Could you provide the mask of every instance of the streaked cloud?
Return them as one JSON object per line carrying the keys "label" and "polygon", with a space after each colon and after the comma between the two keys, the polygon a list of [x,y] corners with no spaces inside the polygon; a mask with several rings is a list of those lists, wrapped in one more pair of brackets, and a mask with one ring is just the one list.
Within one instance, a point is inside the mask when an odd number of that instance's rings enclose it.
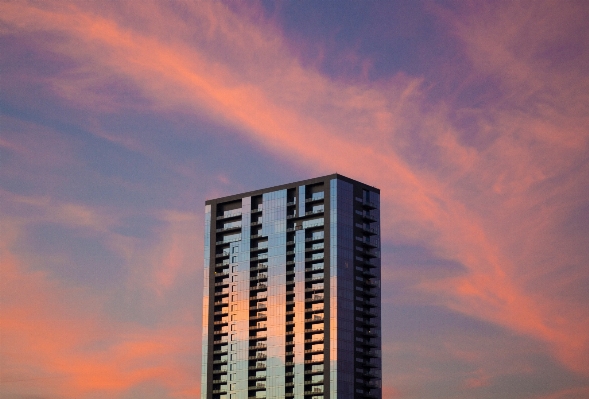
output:
{"label": "streaked cloud", "polygon": [[[458,65],[449,60],[425,76],[401,72],[373,81],[366,72],[354,80],[329,75],[320,69],[321,61],[302,60],[276,20],[265,16],[261,5],[234,8],[224,3],[145,3],[140,7],[117,3],[19,3],[1,4],[2,31],[57,66],[48,76],[31,75],[66,107],[91,116],[91,125],[75,118],[71,123],[99,139],[139,154],[192,181],[203,182],[208,172],[224,185],[237,179],[223,171],[196,171],[173,162],[173,155],[155,145],[153,132],[108,131],[104,116],[124,116],[126,112],[148,112],[170,122],[180,115],[195,115],[219,128],[207,134],[211,140],[225,140],[231,133],[248,145],[294,165],[304,165],[315,174],[342,173],[382,188],[385,247],[405,243],[428,250],[429,262],[441,265],[437,274],[386,263],[386,284],[403,285],[408,303],[428,304],[487,325],[505,334],[531,339],[575,375],[589,375],[589,316],[586,290],[587,232],[588,138],[589,114],[586,39],[589,31],[584,24],[588,11],[581,2],[558,6],[552,3],[436,6],[427,9],[446,29],[447,41],[462,49],[465,61]],[[192,276],[201,256],[200,213],[164,207],[134,212],[157,223],[147,241],[116,232],[133,211],[60,199],[51,191],[42,195],[9,195],[8,203],[26,204],[36,210],[32,218],[12,217],[16,226],[43,221],[91,230],[129,269],[127,287],[146,287],[153,302],[168,298],[184,276]],[[72,382],[81,395],[95,388],[122,392],[146,381],[176,381],[165,387],[175,391],[189,372],[159,359],[166,353],[178,353],[190,340],[167,328],[152,330],[132,325],[132,332],[100,353],[119,360],[97,374],[110,375],[111,387],[88,381]],[[53,170],[52,182],[59,186],[59,170],[81,166],[80,145],[52,130],[45,130],[12,117],[2,123],[30,136],[3,135],[0,146],[24,164]],[[499,358],[489,367],[480,353],[469,356],[449,334],[438,339],[448,350],[426,354],[437,359],[454,354],[454,361],[470,364],[458,374],[462,389],[490,388],[501,375]],[[419,378],[413,373],[404,387],[386,385],[387,397],[414,397],[408,386]],[[58,292],[62,286],[48,284],[44,274],[35,274],[34,291]],[[353,49],[331,67],[347,70],[345,63],[358,57]],[[137,359],[146,359],[154,367],[118,368]],[[173,132],[168,140],[191,140],[192,131]],[[110,179],[108,183],[138,190],[129,181]],[[10,173],[36,183],[31,175],[11,167]],[[92,319],[79,319],[82,331],[92,330]],[[573,388],[554,395],[576,395],[586,388]],[[19,265],[20,278],[27,279],[31,270]],[[68,349],[47,344],[50,355]],[[107,334],[79,343],[85,345],[108,338]],[[93,354],[82,352],[74,361],[85,361]],[[6,233],[27,240],[24,230]],[[385,353],[400,356],[398,348],[389,347]],[[58,337],[56,325],[46,325]],[[59,152],[43,152],[46,145]],[[217,191],[203,183],[202,190]]]}

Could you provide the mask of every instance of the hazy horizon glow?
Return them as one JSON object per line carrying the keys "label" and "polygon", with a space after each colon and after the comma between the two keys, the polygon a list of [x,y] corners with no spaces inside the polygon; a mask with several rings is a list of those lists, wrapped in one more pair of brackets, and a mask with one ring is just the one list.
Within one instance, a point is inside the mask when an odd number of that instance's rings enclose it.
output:
{"label": "hazy horizon glow", "polygon": [[491,5],[457,2],[144,2],[140,3],[108,2],[0,2],[0,297],[0,397],[13,398],[199,398],[204,200],[336,172],[381,188],[383,257],[383,389],[385,398],[494,398],[575,399],[589,396],[589,56],[589,7],[583,2],[495,2]]}

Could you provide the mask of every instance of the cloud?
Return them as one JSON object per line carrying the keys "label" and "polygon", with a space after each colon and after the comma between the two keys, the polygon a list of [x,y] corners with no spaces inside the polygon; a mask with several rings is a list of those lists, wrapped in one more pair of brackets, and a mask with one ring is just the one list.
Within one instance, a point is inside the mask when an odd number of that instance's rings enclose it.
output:
{"label": "cloud", "polygon": [[[578,65],[587,62],[582,53],[571,55],[571,63],[557,62],[555,43],[575,43],[588,33],[581,25],[584,10],[539,3],[528,8],[501,2],[488,8],[466,7],[454,13],[437,9],[464,46],[470,63],[469,70],[440,70],[440,80],[447,73],[466,76],[454,93],[438,102],[429,101],[425,80],[400,73],[385,80],[350,83],[332,79],[292,57],[278,28],[263,19],[254,23],[237,15],[219,1],[202,5],[169,6],[152,3],[132,14],[126,6],[105,5],[100,11],[92,4],[69,5],[13,3],[3,4],[0,15],[10,33],[37,36],[54,33],[52,41],[35,41],[76,64],[51,78],[51,85],[68,103],[110,114],[126,103],[123,97],[96,89],[110,82],[125,81],[146,108],[164,114],[174,108],[198,113],[235,128],[271,152],[302,164],[312,164],[318,174],[336,171],[382,188],[384,241],[400,238],[427,246],[436,257],[463,265],[465,274],[445,279],[420,278],[416,287],[434,303],[545,342],[556,357],[573,370],[587,374],[589,315],[583,304],[586,294],[576,293],[573,301],[560,301],[557,296],[573,291],[575,281],[585,281],[586,227],[564,228],[564,219],[587,205],[579,187],[587,187],[587,75]],[[188,242],[178,238],[184,227],[177,227],[175,238],[162,245],[160,258],[169,263],[165,271],[154,273],[161,286],[169,287],[184,256],[178,248]],[[475,90],[469,85],[480,76],[489,77],[488,84]],[[556,42],[550,34],[568,25]],[[560,288],[555,294],[550,284],[556,275]],[[495,97],[488,95],[495,81],[500,85]],[[560,243],[570,241],[570,252],[561,251]],[[572,272],[566,277],[559,272],[568,267]],[[72,216],[81,210],[70,209],[63,211]]]}
{"label": "cloud", "polygon": [[[170,317],[159,320],[155,326],[149,327],[133,321],[120,321],[105,311],[114,287],[105,292],[61,282],[45,270],[33,271],[13,250],[17,242],[26,238],[26,221],[13,218],[6,218],[1,234],[0,259],[2,279],[0,321],[2,327],[2,390],[3,394],[53,395],[75,398],[99,393],[115,397],[126,397],[127,393],[147,383],[160,387],[171,397],[192,397],[198,390],[198,372],[191,362],[200,352],[195,338],[200,332],[197,326],[183,315],[184,310],[168,310]],[[105,225],[86,207],[65,204],[61,206],[48,206],[53,223],[63,223],[102,231]],[[156,287],[169,288],[179,270],[177,265],[164,262],[159,272],[165,274],[163,283],[154,275]],[[186,217],[172,213],[168,215],[168,220],[186,221]],[[151,259],[154,263],[159,264],[159,259]],[[172,268],[167,273],[164,268]],[[172,317],[179,312],[180,317]],[[124,306],[133,306],[130,302]],[[33,254],[26,254],[27,259]]]}

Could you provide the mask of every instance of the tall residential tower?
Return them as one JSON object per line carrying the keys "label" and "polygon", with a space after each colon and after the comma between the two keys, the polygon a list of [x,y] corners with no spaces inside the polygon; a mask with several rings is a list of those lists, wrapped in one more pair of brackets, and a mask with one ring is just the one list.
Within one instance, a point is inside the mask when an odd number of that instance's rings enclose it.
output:
{"label": "tall residential tower", "polygon": [[378,189],[337,174],[206,201],[205,213],[204,290],[203,306],[202,399],[282,398],[319,399],[382,398],[381,381],[380,198]]}

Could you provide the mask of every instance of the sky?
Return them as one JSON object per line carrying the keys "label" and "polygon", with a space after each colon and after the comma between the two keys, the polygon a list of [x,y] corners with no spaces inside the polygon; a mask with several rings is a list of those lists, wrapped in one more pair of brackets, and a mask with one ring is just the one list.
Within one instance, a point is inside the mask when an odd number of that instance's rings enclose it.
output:
{"label": "sky", "polygon": [[204,200],[338,172],[381,189],[382,204],[383,398],[482,398],[577,399],[589,397],[589,16],[586,1],[194,1],[0,1],[0,396],[5,399],[200,398],[200,376]]}

